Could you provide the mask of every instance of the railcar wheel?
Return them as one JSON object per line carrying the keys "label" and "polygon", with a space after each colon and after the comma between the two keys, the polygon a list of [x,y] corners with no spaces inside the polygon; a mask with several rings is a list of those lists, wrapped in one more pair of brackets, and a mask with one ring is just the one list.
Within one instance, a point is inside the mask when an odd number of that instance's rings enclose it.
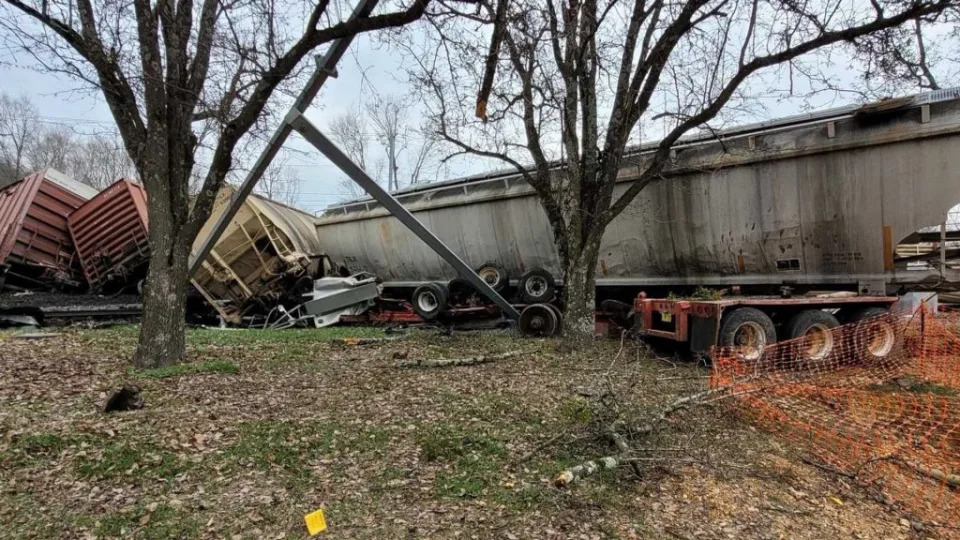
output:
{"label": "railcar wheel", "polygon": [[562,334],[563,328],[563,317],[561,309],[557,306],[553,304],[546,304],[554,313],[556,317],[557,321],[557,327],[554,333],[555,336]]}
{"label": "railcar wheel", "polygon": [[798,339],[798,353],[804,360],[822,361],[828,358],[834,351],[837,339],[832,330],[840,325],[838,320],[831,314],[821,310],[804,310],[795,316],[786,324],[786,339]]}
{"label": "railcar wheel", "polygon": [[766,346],[775,342],[777,338],[774,324],[770,317],[758,309],[750,307],[742,307],[733,310],[724,315],[719,334],[718,345],[735,349],[739,351],[741,359],[747,362],[757,362],[763,358]]}
{"label": "railcar wheel", "polygon": [[446,310],[447,304],[447,292],[445,287],[435,283],[428,283],[417,288],[414,292],[411,301],[414,311],[422,318],[429,321],[435,319]]}
{"label": "railcar wheel", "polygon": [[522,310],[518,323],[518,327],[522,335],[532,337],[549,337],[555,335],[559,327],[559,322],[554,310],[548,305],[544,304],[532,304]]}
{"label": "railcar wheel", "polygon": [[500,292],[508,286],[509,282],[509,276],[505,268],[492,262],[487,262],[477,269],[477,274],[495,291]]}
{"label": "railcar wheel", "polygon": [[518,284],[518,289],[519,295],[522,301],[532,304],[537,303],[546,303],[553,299],[555,291],[555,281],[551,274],[545,270],[540,268],[534,268],[522,275]]}

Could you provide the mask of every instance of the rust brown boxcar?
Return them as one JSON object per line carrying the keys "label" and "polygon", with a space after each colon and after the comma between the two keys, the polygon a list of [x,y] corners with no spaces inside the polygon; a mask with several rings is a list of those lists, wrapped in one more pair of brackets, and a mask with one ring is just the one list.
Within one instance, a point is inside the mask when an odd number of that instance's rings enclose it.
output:
{"label": "rust brown boxcar", "polygon": [[75,181],[52,168],[30,174],[0,192],[0,266],[6,267],[6,283],[27,287],[46,287],[52,284],[72,286],[78,286],[80,282],[73,246],[67,227],[67,217],[97,193],[95,189]]}
{"label": "rust brown boxcar", "polygon": [[147,204],[147,196],[142,185],[131,180],[121,179],[88,201],[68,217],[68,227],[83,273],[92,291],[98,292],[137,283],[144,276],[149,258]]}

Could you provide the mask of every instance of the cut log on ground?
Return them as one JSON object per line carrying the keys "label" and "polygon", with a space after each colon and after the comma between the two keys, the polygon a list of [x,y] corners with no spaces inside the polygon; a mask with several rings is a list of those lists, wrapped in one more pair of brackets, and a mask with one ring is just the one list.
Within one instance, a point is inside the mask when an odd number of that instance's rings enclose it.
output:
{"label": "cut log on ground", "polygon": [[489,363],[503,360],[518,356],[523,352],[521,351],[513,351],[494,355],[482,355],[474,357],[446,359],[436,359],[428,360],[422,359],[410,362],[403,362],[399,367],[419,367],[428,368],[441,367],[464,366],[475,365]]}
{"label": "cut log on ground", "polygon": [[592,475],[600,471],[616,469],[621,463],[619,458],[612,456],[606,456],[594,461],[588,461],[586,462],[561,472],[554,480],[555,487],[565,487],[577,481]]}

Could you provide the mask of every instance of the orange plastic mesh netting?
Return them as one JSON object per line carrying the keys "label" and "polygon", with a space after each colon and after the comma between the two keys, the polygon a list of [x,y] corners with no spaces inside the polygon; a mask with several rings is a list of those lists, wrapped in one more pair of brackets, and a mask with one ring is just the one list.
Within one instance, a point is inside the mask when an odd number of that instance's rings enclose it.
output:
{"label": "orange plastic mesh netting", "polygon": [[713,352],[714,365],[711,386],[729,388],[735,408],[744,418],[801,446],[829,466],[850,475],[910,517],[936,528],[947,536],[960,536],[960,357],[960,314],[932,314],[923,309],[911,314],[894,312],[767,347],[761,358],[748,359],[737,349],[718,349]]}

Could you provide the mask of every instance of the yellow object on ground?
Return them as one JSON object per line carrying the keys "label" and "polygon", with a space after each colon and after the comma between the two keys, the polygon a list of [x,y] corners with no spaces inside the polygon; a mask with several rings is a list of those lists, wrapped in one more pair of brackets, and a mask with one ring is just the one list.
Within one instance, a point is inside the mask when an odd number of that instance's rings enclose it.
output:
{"label": "yellow object on ground", "polygon": [[316,535],[317,533],[325,531],[327,527],[323,511],[321,508],[304,516],[305,521],[308,531],[311,536]]}

